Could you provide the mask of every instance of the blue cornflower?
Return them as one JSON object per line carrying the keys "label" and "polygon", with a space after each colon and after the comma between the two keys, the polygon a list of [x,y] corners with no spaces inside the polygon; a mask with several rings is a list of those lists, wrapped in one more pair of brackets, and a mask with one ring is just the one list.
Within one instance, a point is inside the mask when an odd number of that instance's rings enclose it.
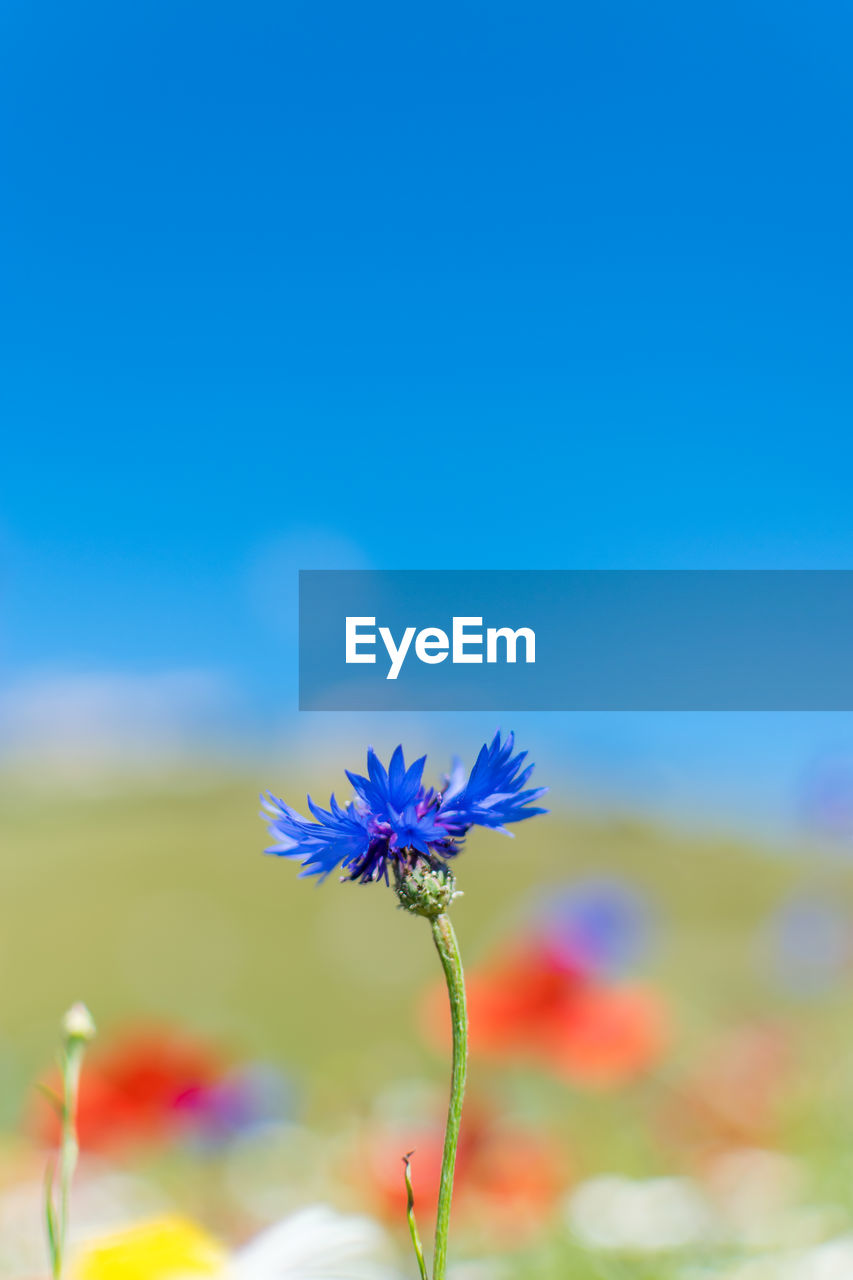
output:
{"label": "blue cornflower", "polygon": [[326,876],[338,866],[348,879],[366,882],[389,878],[389,866],[398,872],[421,857],[436,867],[457,855],[467,832],[476,825],[504,830],[506,825],[547,811],[532,805],[548,788],[524,789],[534,765],[521,769],[527,753],[513,755],[514,737],[511,733],[503,743],[499,732],[490,744],[483,745],[467,781],[459,764],[439,789],[425,788],[422,779],[426,756],[406,767],[402,746],[395,748],[387,771],[371,747],[367,753],[367,777],[346,771],[356,797],[343,808],[332,795],[328,811],[307,800],[314,822],[307,820],[283,801],[268,793],[262,797],[264,816],[276,841],[266,852],[299,860],[304,874]]}

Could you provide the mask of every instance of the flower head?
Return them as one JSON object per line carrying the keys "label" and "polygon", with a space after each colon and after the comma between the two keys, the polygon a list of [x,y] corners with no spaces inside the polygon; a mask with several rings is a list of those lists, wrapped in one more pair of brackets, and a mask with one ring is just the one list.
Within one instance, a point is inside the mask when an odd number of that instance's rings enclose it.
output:
{"label": "flower head", "polygon": [[299,860],[304,874],[325,876],[340,866],[349,879],[365,882],[388,878],[389,866],[398,871],[420,857],[438,866],[456,855],[470,827],[478,825],[504,830],[506,825],[546,812],[532,804],[547,788],[524,789],[534,766],[522,767],[527,753],[513,755],[514,737],[510,733],[504,742],[498,732],[492,742],[483,746],[466,781],[459,765],[439,789],[423,787],[424,756],[407,767],[401,745],[395,749],[387,771],[371,747],[367,753],[367,776],[346,772],[355,792],[354,799],[342,808],[332,794],[328,811],[307,800],[314,822],[305,819],[282,800],[267,793],[263,798],[264,816],[276,841],[266,852]]}

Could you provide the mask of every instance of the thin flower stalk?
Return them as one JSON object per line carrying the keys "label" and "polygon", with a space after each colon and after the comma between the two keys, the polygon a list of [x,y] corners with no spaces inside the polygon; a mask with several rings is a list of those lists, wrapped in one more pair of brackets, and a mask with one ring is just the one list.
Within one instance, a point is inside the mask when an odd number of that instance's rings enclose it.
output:
{"label": "thin flower stalk", "polygon": [[416,1221],[414,1209],[414,1194],[411,1173],[411,1158],[414,1153],[410,1152],[403,1157],[404,1175],[407,1197],[407,1219],[414,1252],[418,1264],[420,1280],[429,1280],[423,1249]]}
{"label": "thin flower stalk", "polygon": [[44,1090],[58,1113],[61,1129],[58,1163],[48,1166],[45,1193],[45,1216],[52,1280],[62,1280],[67,1242],[71,1187],[79,1156],[79,1144],[77,1134],[77,1112],[80,1078],[86,1046],[95,1035],[95,1025],[86,1007],[78,1003],[70,1009],[63,1020],[63,1042],[59,1059],[62,1092],[60,1096],[53,1095],[49,1090]]}
{"label": "thin flower stalk", "polygon": [[456,1158],[467,1077],[468,1055],[468,1020],[463,969],[455,932],[449,914],[443,913],[431,919],[433,938],[443,967],[450,1003],[453,1042],[451,1084],[444,1144],[435,1232],[435,1242],[433,1264],[433,1280],[445,1280],[447,1261],[448,1237]]}

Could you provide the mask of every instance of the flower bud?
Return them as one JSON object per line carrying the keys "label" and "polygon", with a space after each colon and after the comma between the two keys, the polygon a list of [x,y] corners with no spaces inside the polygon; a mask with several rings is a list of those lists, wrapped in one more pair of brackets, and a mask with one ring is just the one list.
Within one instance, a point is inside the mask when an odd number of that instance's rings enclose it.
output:
{"label": "flower bud", "polygon": [[401,907],[409,912],[432,919],[445,912],[456,897],[461,896],[455,889],[455,876],[445,863],[430,864],[426,859],[419,857],[413,861],[402,865],[397,874],[396,891]]}
{"label": "flower bud", "polygon": [[95,1023],[86,1005],[81,1002],[76,1002],[66,1013],[62,1022],[62,1030],[67,1041],[75,1040],[85,1042],[91,1041],[96,1033]]}

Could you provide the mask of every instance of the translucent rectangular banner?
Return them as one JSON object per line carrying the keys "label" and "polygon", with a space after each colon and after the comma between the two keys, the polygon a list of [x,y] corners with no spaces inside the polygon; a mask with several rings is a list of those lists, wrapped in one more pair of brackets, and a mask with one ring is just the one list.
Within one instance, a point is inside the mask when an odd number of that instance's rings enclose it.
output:
{"label": "translucent rectangular banner", "polygon": [[315,710],[853,710],[853,571],[363,571],[309,570],[300,572],[300,709]]}

